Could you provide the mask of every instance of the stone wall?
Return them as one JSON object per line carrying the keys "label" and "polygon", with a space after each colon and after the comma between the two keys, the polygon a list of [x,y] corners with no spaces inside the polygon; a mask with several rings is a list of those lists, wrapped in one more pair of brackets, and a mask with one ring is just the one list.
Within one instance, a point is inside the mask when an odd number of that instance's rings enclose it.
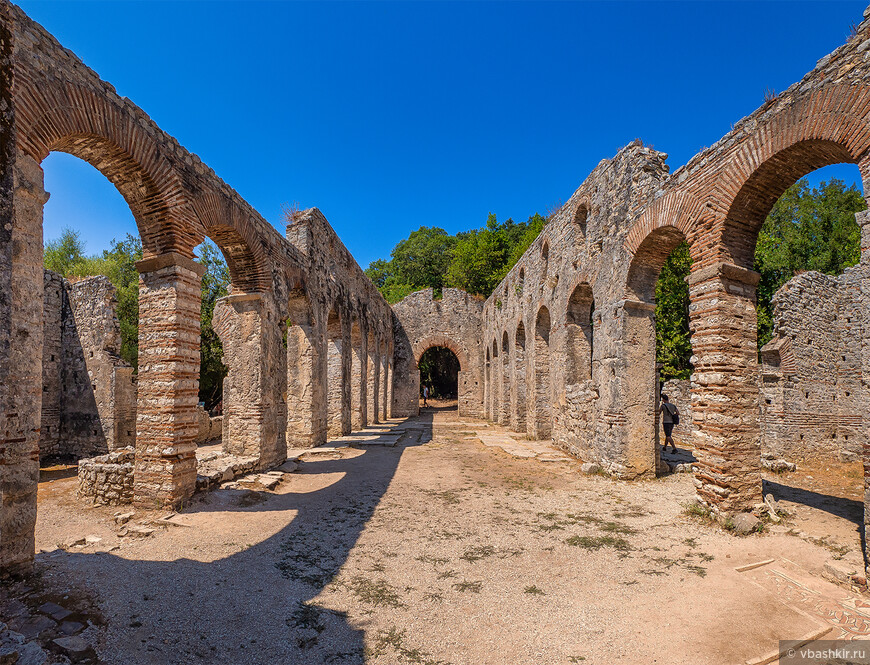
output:
{"label": "stone wall", "polygon": [[656,473],[655,421],[654,417],[656,388],[653,305],[626,297],[625,286],[632,256],[623,246],[633,220],[629,212],[659,188],[668,172],[664,154],[635,142],[619,151],[613,159],[603,160],[556,214],[486,302],[483,309],[484,356],[486,383],[485,409],[487,416],[537,438],[552,438],[557,446],[587,461],[595,462],[618,477],[642,477]]}
{"label": "stone wall", "polygon": [[859,288],[866,269],[858,265],[835,277],[812,271],[796,276],[784,285],[773,297],[775,326],[774,337],[761,350],[761,376],[762,450],[790,460],[818,456],[829,456],[851,461],[860,459],[862,414],[866,398],[861,379],[861,342],[860,313],[867,310],[867,302]]}
{"label": "stone wall", "polygon": [[418,415],[419,405],[420,378],[418,363],[425,351],[436,346],[448,348],[456,355],[460,365],[458,380],[458,408],[460,415],[483,417],[483,343],[481,330],[483,301],[459,289],[445,288],[441,298],[436,299],[431,288],[415,292],[393,306],[394,348],[393,415],[398,416]]}
{"label": "stone wall", "polygon": [[87,457],[134,445],[136,436],[136,387],[132,368],[120,358],[120,330],[116,315],[115,289],[106,277],[93,277],[72,282],[45,270],[44,289],[44,317],[43,332],[46,342],[43,347],[43,402],[40,439],[40,459],[56,456]]}
{"label": "stone wall", "polygon": [[78,466],[78,497],[93,504],[104,505],[116,505],[130,503],[133,499],[133,484],[134,458],[135,454],[133,448],[123,448],[107,454],[87,459],[80,460]]}

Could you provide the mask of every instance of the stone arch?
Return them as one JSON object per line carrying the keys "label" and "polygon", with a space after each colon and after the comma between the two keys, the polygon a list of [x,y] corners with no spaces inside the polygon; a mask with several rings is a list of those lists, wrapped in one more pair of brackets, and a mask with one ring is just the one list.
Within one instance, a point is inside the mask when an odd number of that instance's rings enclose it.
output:
{"label": "stone arch", "polygon": [[588,218],[591,210],[588,199],[584,198],[577,202],[572,217],[575,227],[579,230],[581,238],[585,238]]}
{"label": "stone arch", "polygon": [[326,320],[325,333],[326,351],[325,355],[326,367],[325,379],[326,383],[327,429],[328,436],[334,437],[341,436],[349,429],[349,411],[347,407],[345,397],[346,391],[345,387],[346,383],[344,356],[343,322],[341,312],[336,302],[330,309]]}
{"label": "stone arch", "polygon": [[592,314],[594,303],[592,288],[587,282],[580,282],[572,292],[569,298],[566,315],[566,347],[567,373],[566,380],[567,384],[575,384],[592,378],[592,365],[593,337]]}
{"label": "stone arch", "polygon": [[537,439],[547,439],[552,433],[552,389],[551,385],[550,348],[551,319],[549,309],[545,306],[541,306],[535,318],[535,325],[533,355],[534,376],[533,407],[530,411],[534,415],[530,427],[530,433]]}
{"label": "stone arch", "polygon": [[[819,168],[838,163],[858,163],[860,158],[851,154],[848,144],[829,140],[817,139],[807,139],[790,145],[771,155],[757,166],[741,183],[733,198],[728,202],[721,231],[715,236],[718,252],[718,260],[752,270],[757,236],[764,221],[776,202],[787,189],[805,175]],[[723,175],[723,180],[729,177],[738,178],[738,173]],[[862,178],[866,175],[862,167]]]}
{"label": "stone arch", "polygon": [[512,404],[511,427],[514,431],[525,432],[527,420],[527,397],[526,336],[524,323],[520,320],[517,325],[514,337],[514,351],[512,355],[513,359],[514,374],[513,388],[512,392],[514,397]]}
{"label": "stone arch", "polygon": [[191,258],[193,248],[200,243],[204,233],[189,204],[185,187],[162,147],[156,128],[143,126],[110,99],[105,90],[91,90],[61,79],[34,78],[29,72],[16,71],[16,138],[18,148],[40,164],[51,151],[66,152],[89,162],[113,183],[128,203],[139,228],[145,257],[175,252]]}
{"label": "stone arch", "polygon": [[465,371],[468,367],[468,353],[464,347],[448,336],[444,335],[433,335],[416,341],[413,346],[415,366],[418,366],[420,360],[423,354],[430,348],[438,346],[447,348],[454,353],[459,361],[461,371]]}
{"label": "stone arch", "polygon": [[676,247],[686,239],[685,234],[676,226],[669,224],[664,224],[653,228],[650,232],[640,243],[636,249],[630,263],[626,279],[625,294],[627,298],[641,302],[654,303],[655,299],[655,288],[659,274],[665,262]]}
{"label": "stone arch", "polygon": [[487,420],[491,419],[491,400],[492,390],[491,361],[490,350],[488,345],[485,350],[484,375],[484,415]]}
{"label": "stone arch", "polygon": [[501,352],[501,407],[498,420],[500,424],[508,425],[510,422],[512,407],[512,399],[511,390],[512,372],[511,359],[512,359],[510,338],[507,331],[503,331],[502,337]]}
{"label": "stone arch", "polygon": [[270,275],[265,254],[265,245],[251,221],[231,200],[219,193],[210,193],[194,200],[193,208],[204,229],[204,233],[217,244],[226,259],[233,288],[246,292],[267,290],[270,286]]}
{"label": "stone arch", "polygon": [[687,238],[692,237],[693,229],[697,226],[704,226],[703,222],[711,217],[709,210],[701,201],[690,192],[680,189],[668,193],[651,203],[633,225],[626,237],[624,244],[625,249],[631,254],[636,256],[641,249],[641,245],[651,237],[658,229],[670,227]]}

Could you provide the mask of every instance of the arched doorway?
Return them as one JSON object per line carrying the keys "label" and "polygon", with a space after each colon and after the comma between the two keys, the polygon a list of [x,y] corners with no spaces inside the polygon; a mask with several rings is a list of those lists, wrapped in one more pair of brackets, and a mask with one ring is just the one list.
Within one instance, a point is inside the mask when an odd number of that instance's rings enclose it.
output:
{"label": "arched doorway", "polygon": [[513,357],[515,382],[515,387],[511,423],[511,428],[517,432],[526,432],[527,426],[527,386],[526,337],[524,324],[520,321],[516,329],[515,340],[515,345]]}
{"label": "arched doorway", "polygon": [[449,348],[442,346],[430,346],[421,356],[417,364],[420,374],[420,384],[421,398],[424,387],[429,386],[429,406],[454,409],[458,406],[460,362],[455,353]]}
{"label": "arched doorway", "polygon": [[532,397],[534,401],[532,410],[533,418],[530,424],[530,435],[537,439],[546,439],[550,437],[552,430],[552,391],[550,373],[550,343],[551,321],[549,310],[543,305],[538,311],[535,321],[535,331],[533,351],[534,383],[534,389]]}

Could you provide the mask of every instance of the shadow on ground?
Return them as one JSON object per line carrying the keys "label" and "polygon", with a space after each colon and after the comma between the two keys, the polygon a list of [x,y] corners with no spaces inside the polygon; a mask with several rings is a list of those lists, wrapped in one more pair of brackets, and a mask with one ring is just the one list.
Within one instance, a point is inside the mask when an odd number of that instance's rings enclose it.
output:
{"label": "shadow on ground", "polygon": [[764,479],[762,483],[763,495],[772,494],[775,500],[782,500],[803,505],[827,512],[837,517],[850,521],[856,525],[856,531],[860,538],[862,552],[866,552],[866,537],[864,521],[864,503],[857,500],[825,494]]}
{"label": "shadow on ground", "polygon": [[215,663],[276,665],[280,664],[365,663],[363,631],[349,624],[346,615],[319,607],[314,600],[338,573],[389,486],[405,448],[431,441],[434,408],[398,425],[403,434],[395,447],[366,445],[362,454],[342,459],[303,462],[300,474],[336,474],[337,482],[308,493],[291,492],[278,494],[226,490],[195,500],[183,515],[250,513],[253,521],[265,511],[288,511],[289,524],[251,545],[239,544],[243,551],[209,562],[196,561],[184,541],[186,528],[166,546],[178,548],[176,561],[129,560],[110,554],[79,554],[62,551],[36,557],[38,567],[51,568],[53,575],[78,577],[97,587],[110,629],[103,652],[104,662],[128,665]]}

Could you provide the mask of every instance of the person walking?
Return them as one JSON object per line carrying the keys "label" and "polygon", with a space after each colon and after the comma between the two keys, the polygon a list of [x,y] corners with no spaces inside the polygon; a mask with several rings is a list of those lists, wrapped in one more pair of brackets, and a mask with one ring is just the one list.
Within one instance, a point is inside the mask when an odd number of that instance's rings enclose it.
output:
{"label": "person walking", "polygon": [[423,405],[424,407],[428,406],[429,389],[428,385],[424,384],[423,391]]}
{"label": "person walking", "polygon": [[661,394],[661,400],[662,402],[659,411],[662,416],[662,424],[665,435],[665,440],[662,450],[665,451],[670,442],[673,452],[677,451],[672,434],[673,429],[675,425],[679,424],[679,411],[675,404],[670,403],[669,398],[666,394]]}

